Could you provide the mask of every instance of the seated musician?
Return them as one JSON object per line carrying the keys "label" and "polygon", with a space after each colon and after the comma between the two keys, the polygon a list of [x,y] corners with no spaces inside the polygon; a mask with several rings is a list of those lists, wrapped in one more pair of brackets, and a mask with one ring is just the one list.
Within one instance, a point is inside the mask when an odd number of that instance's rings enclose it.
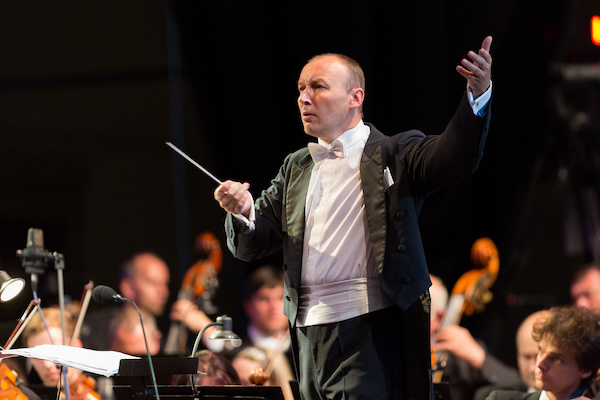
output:
{"label": "seated musician", "polygon": [[429,275],[433,284],[430,288],[431,300],[431,335],[433,351],[444,351],[448,353],[448,359],[443,371],[442,382],[448,382],[451,400],[483,400],[492,390],[510,387],[518,387],[522,384],[520,375],[516,369],[505,364],[488,351],[481,342],[473,338],[469,330],[461,326],[455,325],[439,326],[446,309],[448,297],[448,292],[442,281],[437,276]]}
{"label": "seated musician", "polygon": [[[154,315],[143,310],[139,310],[143,319],[144,327],[143,331],[139,316],[133,307],[123,307],[111,321],[109,327],[109,336],[110,350],[138,356],[146,356],[148,350],[152,356],[157,355],[160,349],[161,332],[158,329]],[[147,350],[143,332],[145,331],[148,345]]]}
{"label": "seated musician", "polygon": [[294,378],[290,365],[285,355],[279,351],[260,348],[253,346],[246,346],[236,353],[232,360],[232,364],[239,376],[241,385],[280,386],[285,400],[294,400],[294,396],[290,383]]}
{"label": "seated musician", "polygon": [[[237,373],[230,361],[220,354],[207,350],[201,350],[196,355],[198,358],[198,373],[194,375],[194,381],[196,385],[201,386],[228,385],[239,385],[240,381]],[[190,385],[190,374],[183,375],[174,375],[172,382],[173,385]]]}
{"label": "seated musician", "polygon": [[[63,340],[61,320],[61,314],[58,308],[51,307],[42,309],[43,314],[49,330],[47,331],[39,312],[35,314],[21,335],[21,341],[25,347],[33,347],[45,344],[63,344]],[[61,369],[55,364],[49,361],[31,358],[30,361],[33,368],[30,372],[28,381],[30,388],[36,391],[35,384],[41,384],[46,387],[58,387],[60,382],[61,388],[65,383],[62,379]],[[72,368],[68,368],[67,373],[70,397],[73,400],[86,399],[90,400],[94,399],[98,400],[99,396],[95,393],[92,381],[79,370]],[[71,341],[71,333],[73,332],[75,323],[69,313],[65,313],[65,331],[66,333],[65,342],[68,346]],[[76,339],[72,345],[76,347],[82,347],[81,341]]]}
{"label": "seated musician", "polygon": [[526,393],[501,390],[492,392],[486,400],[559,400],[576,399],[580,400],[600,397],[593,385],[597,378],[597,372],[600,367],[600,315],[583,307],[554,307],[535,322],[532,336],[538,344],[539,351],[537,355],[535,377],[538,390],[532,393]]}

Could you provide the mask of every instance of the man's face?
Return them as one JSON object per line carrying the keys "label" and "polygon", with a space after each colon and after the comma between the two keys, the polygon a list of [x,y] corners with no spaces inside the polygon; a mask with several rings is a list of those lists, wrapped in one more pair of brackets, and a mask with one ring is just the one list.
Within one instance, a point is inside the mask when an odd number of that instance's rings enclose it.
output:
{"label": "man's face", "polygon": [[571,296],[574,304],[589,309],[600,309],[600,271],[592,269],[576,282],[571,285]]}
{"label": "man's face", "polygon": [[[141,324],[132,331],[127,330],[124,326],[120,326],[116,328],[115,336],[112,340],[111,346],[111,350],[119,351],[127,354],[134,355],[143,356],[147,353]],[[148,349],[151,355],[156,355],[160,348],[160,332],[156,331],[148,335]]]}
{"label": "man's face", "polygon": [[353,117],[351,110],[354,108],[351,103],[352,97],[352,91],[347,89],[348,75],[345,66],[332,56],[323,56],[307,64],[301,72],[298,83],[299,94],[298,99],[298,104],[304,129],[307,134],[320,138],[329,143],[342,133],[351,127],[349,125]]}
{"label": "man's face", "polygon": [[517,337],[517,362],[522,381],[530,388],[535,388],[536,386],[535,374],[536,366],[536,360],[538,352],[538,343],[531,337],[531,329],[526,332],[518,332],[520,333]]}
{"label": "man's face", "polygon": [[135,295],[133,299],[140,308],[148,311],[157,316],[161,315],[168,300],[169,294],[169,271],[167,265],[161,260],[153,256],[145,255],[135,260],[136,268],[135,279],[131,282]]}
{"label": "man's face", "polygon": [[288,328],[288,321],[283,312],[284,298],[284,292],[283,285],[270,288],[264,286],[257,291],[249,300],[245,302],[245,312],[250,320],[250,324],[254,326],[262,333],[271,336],[278,336]]}
{"label": "man's face", "polygon": [[[60,378],[60,370],[58,369],[56,364],[49,361],[32,358],[30,358],[33,367],[41,379],[44,386],[53,387],[57,386]],[[27,341],[26,346],[30,348],[40,345],[52,343],[48,334],[45,330],[30,336]],[[54,344],[62,344],[62,332],[61,328],[53,327],[48,328]],[[81,371],[72,368],[68,368],[68,378],[70,382],[75,379],[80,375]]]}
{"label": "man's face", "polygon": [[537,387],[552,392],[556,398],[569,398],[570,394],[580,385],[581,380],[590,376],[590,371],[584,371],[580,369],[573,354],[569,351],[557,348],[550,338],[543,337],[539,344],[539,352],[538,352],[535,375]]}

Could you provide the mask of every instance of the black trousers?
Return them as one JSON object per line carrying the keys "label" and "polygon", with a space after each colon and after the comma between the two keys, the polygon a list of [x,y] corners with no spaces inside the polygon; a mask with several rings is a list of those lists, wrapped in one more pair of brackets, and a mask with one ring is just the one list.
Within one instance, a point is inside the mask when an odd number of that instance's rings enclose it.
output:
{"label": "black trousers", "polygon": [[332,399],[356,400],[361,399],[396,399],[401,400],[406,399],[403,366],[404,332],[402,312],[396,305],[385,309],[336,323],[296,328],[292,335],[296,345],[294,349],[301,395],[303,400]]}

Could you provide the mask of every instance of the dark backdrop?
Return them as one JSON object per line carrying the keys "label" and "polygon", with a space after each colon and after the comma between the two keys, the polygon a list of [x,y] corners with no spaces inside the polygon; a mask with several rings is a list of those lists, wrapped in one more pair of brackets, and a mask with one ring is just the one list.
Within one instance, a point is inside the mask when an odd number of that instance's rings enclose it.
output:
{"label": "dark backdrop", "polygon": [[[266,187],[287,153],[307,144],[295,107],[297,76],[306,59],[321,52],[340,52],[359,60],[367,76],[365,118],[387,134],[413,128],[434,134],[443,131],[466,86],[454,68],[470,49],[477,50],[486,34],[492,35],[494,93],[492,126],[481,167],[473,178],[429,198],[420,218],[430,269],[451,287],[461,274],[470,269],[469,252],[473,240],[486,235],[494,240],[501,254],[500,276],[493,288],[495,298],[483,314],[465,319],[465,323],[495,351],[512,363],[514,329],[519,320],[535,309],[563,302],[573,268],[592,257],[583,245],[567,247],[566,237],[583,242],[578,229],[564,229],[572,185],[564,170],[568,145],[580,139],[567,136],[553,104],[556,74],[551,73],[553,63],[598,60],[598,50],[578,41],[572,27],[589,22],[588,16],[571,13],[573,3],[589,12],[592,2],[542,1],[318,1],[243,2],[239,1],[66,1],[51,3],[40,1],[3,4],[0,23],[0,266],[14,275],[26,276],[14,251],[24,247],[28,227],[43,228],[48,250],[64,253],[66,296],[78,299],[87,280],[117,287],[117,272],[123,260],[138,250],[150,250],[162,256],[171,267],[173,300],[182,276],[193,261],[192,246],[194,235],[210,229],[224,242],[223,213],[211,197],[216,184],[167,148],[163,142],[172,141],[220,178],[248,181],[255,196]],[[226,254],[217,301],[223,312],[240,316],[240,289],[249,268]],[[56,300],[56,274],[51,265],[43,276],[40,295],[46,305]],[[29,291],[16,302],[0,306],[6,325],[21,314],[30,297]]]}

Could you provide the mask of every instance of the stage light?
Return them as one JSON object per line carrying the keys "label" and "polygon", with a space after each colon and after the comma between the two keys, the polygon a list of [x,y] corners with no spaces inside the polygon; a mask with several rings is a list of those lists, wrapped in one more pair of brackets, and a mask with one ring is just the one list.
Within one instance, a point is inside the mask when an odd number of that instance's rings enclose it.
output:
{"label": "stage light", "polygon": [[591,19],[591,39],[593,43],[597,46],[600,46],[600,16],[596,15],[594,15]]}
{"label": "stage light", "polygon": [[6,302],[11,300],[17,296],[21,292],[25,285],[24,279],[20,278],[12,278],[5,270],[0,270],[0,302]]}

